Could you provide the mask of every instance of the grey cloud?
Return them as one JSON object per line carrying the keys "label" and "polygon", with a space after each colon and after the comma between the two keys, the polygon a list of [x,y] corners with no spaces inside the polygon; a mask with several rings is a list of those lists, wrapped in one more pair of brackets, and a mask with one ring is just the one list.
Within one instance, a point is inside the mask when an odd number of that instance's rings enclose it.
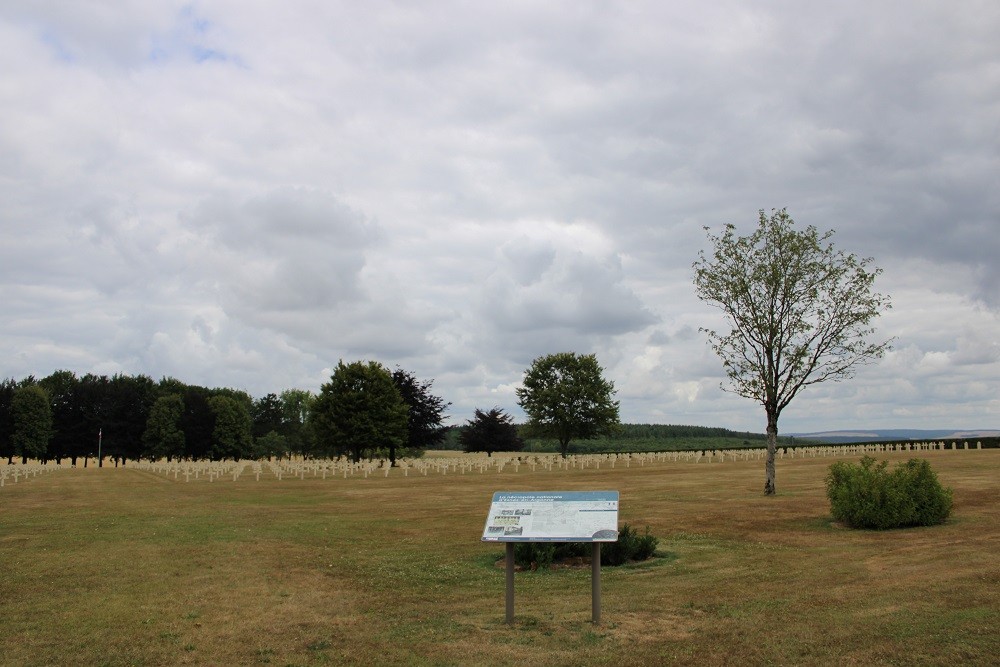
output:
{"label": "grey cloud", "polygon": [[518,283],[522,285],[529,285],[539,280],[551,267],[556,257],[556,249],[551,243],[533,241],[524,236],[506,243],[501,250],[503,256],[509,268],[511,277]]}
{"label": "grey cloud", "polygon": [[[483,314],[500,330],[509,332],[554,329],[574,331],[583,334],[612,335],[643,328],[657,321],[640,300],[622,281],[621,263],[614,256],[602,259],[569,250],[564,250],[556,254],[556,259],[547,270],[539,272],[533,281],[526,283],[521,279],[527,258],[519,257],[516,262],[506,261],[488,281],[485,288]],[[503,253],[506,260],[513,250],[508,247]]]}
{"label": "grey cloud", "polygon": [[835,243],[884,267],[878,288],[893,294],[898,307],[878,325],[898,340],[898,351],[851,382],[811,393],[785,417],[826,427],[856,420],[947,420],[935,407],[961,396],[969,413],[996,420],[994,341],[1000,298],[996,130],[999,10],[987,1],[959,11],[944,4],[705,4],[564,2],[490,5],[443,2],[420,8],[340,2],[231,3],[203,5],[122,1],[110,9],[60,2],[6,3],[0,10],[0,59],[9,83],[0,93],[0,294],[5,305],[0,350],[8,374],[47,373],[55,366],[175,375],[189,381],[270,391],[293,385],[315,389],[337,357],[367,356],[418,368],[461,408],[513,406],[513,388],[532,357],[559,350],[596,352],[622,391],[629,418],[763,427],[755,405],[718,392],[721,369],[696,329],[718,321],[718,313],[693,298],[690,266],[706,243],[702,225],[753,228],[757,209],[786,206],[799,224],[836,230]]}
{"label": "grey cloud", "polygon": [[373,226],[365,217],[326,193],[305,189],[275,191],[246,202],[213,200],[201,206],[190,222],[194,229],[210,234],[218,254],[203,261],[216,263],[224,293],[235,299],[237,312],[281,312],[333,308],[338,304],[362,299],[360,275],[365,266],[365,255],[378,236]]}

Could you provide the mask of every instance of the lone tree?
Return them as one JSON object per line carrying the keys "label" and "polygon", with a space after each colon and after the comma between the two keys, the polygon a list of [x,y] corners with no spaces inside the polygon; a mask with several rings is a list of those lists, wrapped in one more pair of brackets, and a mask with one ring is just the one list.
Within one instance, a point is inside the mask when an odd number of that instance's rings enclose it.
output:
{"label": "lone tree", "polygon": [[406,442],[408,409],[394,383],[390,372],[378,362],[353,362],[346,365],[340,360],[329,382],[323,385],[313,405],[310,416],[320,449],[350,456],[355,462],[379,449],[392,451]]}
{"label": "lone tree", "polygon": [[821,235],[813,225],[798,231],[785,209],[773,210],[769,218],[761,209],[757,231],[746,237],[736,236],[734,225],[728,224],[718,237],[706,229],[715,251],[707,258],[703,250],[694,264],[696,290],[700,299],[722,309],[733,329],[727,335],[703,328],[722,361],[729,383],[722,389],[761,403],[765,409],[767,426],[766,495],[775,494],[775,459],[779,415],[805,386],[852,377],[856,368],[882,357],[892,341],[872,343],[867,340],[874,332],[871,322],[892,305],[888,296],[871,291],[875,278],[883,271],[871,266],[872,258],[861,258],[834,248],[831,230]]}
{"label": "lone tree", "polygon": [[580,355],[569,352],[548,355],[535,359],[525,373],[522,387],[517,389],[518,403],[528,417],[526,435],[555,438],[559,442],[561,454],[565,459],[571,439],[585,439],[612,432],[619,423],[619,402],[612,399],[615,392],[613,383],[604,379],[595,355]]}
{"label": "lone tree", "polygon": [[468,421],[466,425],[461,429],[459,440],[465,452],[486,452],[489,457],[495,451],[522,451],[524,444],[523,440],[519,437],[516,426],[513,422],[513,417],[507,414],[501,409],[495,407],[488,412],[484,412],[477,407],[474,419]]}

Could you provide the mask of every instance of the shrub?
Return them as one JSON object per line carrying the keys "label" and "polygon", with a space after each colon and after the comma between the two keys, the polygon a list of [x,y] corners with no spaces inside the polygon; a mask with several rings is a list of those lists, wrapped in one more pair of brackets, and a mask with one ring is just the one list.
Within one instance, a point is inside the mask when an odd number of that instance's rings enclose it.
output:
{"label": "shrub", "polygon": [[[627,523],[622,526],[617,542],[601,542],[601,564],[608,566],[618,566],[630,561],[639,561],[648,559],[654,556],[658,543],[658,538],[650,534],[649,526],[641,536]],[[591,543],[584,543],[519,542],[515,544],[514,551],[515,564],[523,568],[531,568],[533,563],[538,568],[547,568],[555,561],[568,558],[589,556],[591,552]]]}
{"label": "shrub", "polygon": [[912,459],[889,472],[887,461],[878,462],[867,455],[857,465],[845,462],[837,462],[832,465],[826,478],[827,495],[831,504],[831,513],[835,519],[855,528],[882,529],[939,524],[948,518],[952,505],[952,491],[942,486],[926,460]]}
{"label": "shrub", "polygon": [[515,544],[514,549],[514,556],[515,564],[523,568],[530,568],[534,563],[537,568],[546,568],[554,561],[557,544],[549,542],[520,542]]}
{"label": "shrub", "polygon": [[644,535],[639,535],[627,522],[622,527],[616,542],[602,544],[601,553],[602,565],[618,566],[632,560],[646,560],[654,555],[659,539],[651,535],[647,525]]}
{"label": "shrub", "polygon": [[650,528],[647,526],[643,535],[636,537],[635,550],[631,557],[632,560],[640,561],[650,559],[656,554],[656,550],[659,542],[658,538],[650,534]]}

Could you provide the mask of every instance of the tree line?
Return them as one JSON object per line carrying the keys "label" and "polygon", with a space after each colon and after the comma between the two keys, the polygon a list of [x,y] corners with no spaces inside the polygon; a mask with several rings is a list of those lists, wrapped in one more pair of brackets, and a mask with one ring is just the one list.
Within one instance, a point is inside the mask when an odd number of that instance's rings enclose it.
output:
{"label": "tree line", "polygon": [[[188,385],[172,377],[154,381],[148,376],[76,374],[63,369],[43,378],[8,379],[0,383],[0,455],[12,463],[15,458],[88,464],[90,458],[109,459],[117,465],[131,459],[208,460],[270,459],[296,455],[305,458],[385,458],[394,466],[398,457],[419,455],[425,449],[440,446],[450,429],[443,424],[449,403],[432,392],[433,381],[422,381],[400,367],[393,371],[374,361],[340,362],[318,394],[294,388],[255,399],[243,390]],[[568,352],[541,356],[525,371],[524,386],[516,392],[529,420],[520,426],[502,409],[475,410],[475,417],[456,429],[463,450],[470,452],[519,451],[525,446],[522,436],[556,439],[565,457],[571,440],[611,434],[618,425],[618,402],[613,400],[614,385],[605,379],[595,356]]]}
{"label": "tree line", "polygon": [[385,377],[398,421],[390,438],[372,437],[362,443],[330,428],[329,411],[349,404],[349,398],[330,389],[339,372],[367,365],[362,362],[341,365],[320,394],[292,388],[257,398],[242,390],[191,385],[169,376],[156,381],[146,375],[79,375],[64,369],[42,378],[7,379],[0,381],[0,457],[13,464],[14,458],[87,464],[94,457],[117,464],[141,458],[179,460],[271,459],[296,455],[308,458],[348,456],[352,457],[407,454],[433,446],[444,437],[444,411],[449,404],[431,392],[432,381],[423,382],[401,367],[392,372],[377,364],[368,364]]}

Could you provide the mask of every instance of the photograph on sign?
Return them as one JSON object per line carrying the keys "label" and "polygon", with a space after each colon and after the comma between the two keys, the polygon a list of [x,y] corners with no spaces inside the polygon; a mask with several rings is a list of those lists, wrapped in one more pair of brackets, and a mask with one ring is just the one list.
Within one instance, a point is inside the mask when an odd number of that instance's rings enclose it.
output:
{"label": "photograph on sign", "polygon": [[496,492],[493,497],[482,538],[483,541],[509,542],[612,542],[618,539],[618,518],[619,496],[618,491],[516,492]]}

